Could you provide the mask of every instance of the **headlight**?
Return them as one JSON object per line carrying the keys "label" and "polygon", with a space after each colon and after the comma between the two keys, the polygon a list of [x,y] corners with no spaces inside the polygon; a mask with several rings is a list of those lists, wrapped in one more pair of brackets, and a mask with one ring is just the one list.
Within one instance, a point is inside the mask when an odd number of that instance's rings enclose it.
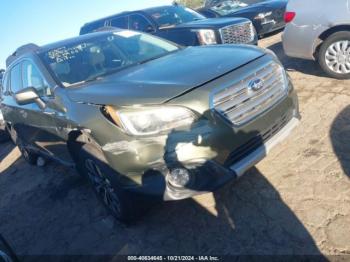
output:
{"label": "headlight", "polygon": [[279,73],[281,76],[283,80],[285,89],[289,92],[290,91],[289,89],[290,87],[289,82],[289,78],[287,73],[285,69],[282,64],[278,61],[275,62],[278,62],[278,69]]}
{"label": "headlight", "polygon": [[257,20],[261,20],[266,18],[267,17],[272,15],[272,11],[269,11],[271,12],[260,13],[253,19]]}
{"label": "headlight", "polygon": [[206,29],[203,29],[196,31],[198,39],[201,45],[210,45],[217,44],[217,42],[215,32],[214,30]]}
{"label": "headlight", "polygon": [[179,127],[188,126],[194,122],[196,118],[195,114],[191,111],[185,108],[177,106],[163,106],[165,107],[148,108],[137,110],[127,110],[117,111],[111,107],[107,107],[107,111],[114,121],[124,129],[128,133],[132,135],[142,136],[145,135],[153,135],[165,132]]}

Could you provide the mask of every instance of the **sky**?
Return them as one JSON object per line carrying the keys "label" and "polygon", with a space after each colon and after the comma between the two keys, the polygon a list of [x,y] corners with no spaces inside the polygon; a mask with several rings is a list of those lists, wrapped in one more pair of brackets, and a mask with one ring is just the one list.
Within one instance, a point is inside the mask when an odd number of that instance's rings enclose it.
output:
{"label": "sky", "polygon": [[42,45],[76,36],[79,34],[80,27],[87,22],[124,11],[140,9],[153,6],[168,4],[173,0],[45,0],[0,0],[0,20],[1,30],[0,53],[0,68],[5,68],[5,64],[6,58],[20,46],[29,43],[34,43],[38,45]]}

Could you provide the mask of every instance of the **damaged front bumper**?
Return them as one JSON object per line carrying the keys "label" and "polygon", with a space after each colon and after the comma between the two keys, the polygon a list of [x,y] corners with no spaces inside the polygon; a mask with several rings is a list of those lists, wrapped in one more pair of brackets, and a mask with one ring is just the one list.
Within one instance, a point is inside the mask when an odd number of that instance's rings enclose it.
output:
{"label": "damaged front bumper", "polygon": [[[183,188],[177,188],[168,183],[162,176],[150,175],[148,183],[145,184],[141,187],[130,187],[129,190],[134,193],[150,195],[161,197],[166,201],[186,199],[198,195],[212,192],[220,188],[226,184],[244,175],[247,171],[258,163],[279,143],[289,136],[289,135],[299,123],[299,117],[293,117],[290,121],[268,140],[263,144],[255,148],[247,155],[234,164],[229,166],[227,165],[221,165],[215,161],[197,161],[190,163],[190,162],[183,164],[183,167],[187,168],[194,178],[194,183],[191,184]],[[167,172],[166,168],[163,172]]]}

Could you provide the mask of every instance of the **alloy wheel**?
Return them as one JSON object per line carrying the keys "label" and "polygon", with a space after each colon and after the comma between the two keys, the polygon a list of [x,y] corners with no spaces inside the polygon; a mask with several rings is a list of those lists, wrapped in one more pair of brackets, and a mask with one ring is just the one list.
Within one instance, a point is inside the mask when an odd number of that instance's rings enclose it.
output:
{"label": "alloy wheel", "polygon": [[118,196],[109,179],[104,176],[99,167],[93,160],[89,159],[88,158],[85,162],[85,167],[86,167],[89,178],[93,185],[95,190],[100,197],[103,201],[106,206],[118,217],[121,213],[121,207],[120,200]]}
{"label": "alloy wheel", "polygon": [[330,70],[338,74],[349,74],[350,72],[350,41],[346,40],[342,40],[334,43],[329,46],[326,52],[325,56],[325,60],[326,64]]}

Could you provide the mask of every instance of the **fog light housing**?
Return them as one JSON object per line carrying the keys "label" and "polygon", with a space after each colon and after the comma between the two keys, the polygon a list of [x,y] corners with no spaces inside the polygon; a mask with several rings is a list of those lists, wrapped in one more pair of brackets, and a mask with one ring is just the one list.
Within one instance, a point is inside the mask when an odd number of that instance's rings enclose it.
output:
{"label": "fog light housing", "polygon": [[177,188],[183,188],[191,183],[191,174],[187,169],[183,168],[176,168],[171,170],[170,171],[167,176],[167,180],[170,185]]}

